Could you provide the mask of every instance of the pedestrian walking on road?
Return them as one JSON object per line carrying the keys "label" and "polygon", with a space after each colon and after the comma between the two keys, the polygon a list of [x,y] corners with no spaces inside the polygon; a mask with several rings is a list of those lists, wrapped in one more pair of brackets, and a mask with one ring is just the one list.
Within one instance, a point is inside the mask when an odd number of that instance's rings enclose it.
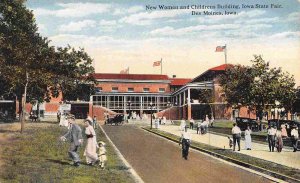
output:
{"label": "pedestrian walking on road", "polygon": [[240,151],[240,147],[241,131],[240,129],[236,124],[235,122],[233,125],[232,131],[233,141],[233,151],[235,151],[235,147],[237,143],[238,145],[238,151]]}
{"label": "pedestrian walking on road", "polygon": [[279,131],[278,129],[275,135],[276,142],[276,146],[275,144],[276,147],[278,152],[281,152],[283,147],[283,145],[282,132],[279,128]]}
{"label": "pedestrian walking on road", "polygon": [[81,128],[76,124],[74,123],[75,119],[75,116],[71,114],[67,116],[67,118],[69,125],[69,129],[67,133],[61,137],[61,140],[64,141],[68,140],[71,144],[68,152],[69,156],[73,161],[74,162],[74,166],[79,166],[80,164],[80,158],[77,152],[80,146],[83,143],[82,132]]}
{"label": "pedestrian walking on road", "polygon": [[201,122],[203,121],[200,121],[202,120],[198,121],[197,125],[197,129],[195,130],[197,130],[197,134],[201,134]]}
{"label": "pedestrian walking on road", "polygon": [[252,142],[251,135],[252,132],[249,125],[248,127],[247,125],[247,129],[245,131],[245,149],[247,150],[251,150],[252,146]]}
{"label": "pedestrian walking on road", "polygon": [[268,133],[268,137],[267,137],[268,139],[269,149],[270,153],[271,151],[274,152],[275,143],[275,139],[276,131],[277,131],[273,126],[269,126],[267,133]]}
{"label": "pedestrian walking on road", "polygon": [[179,140],[179,146],[181,143],[182,147],[182,157],[186,160],[188,159],[189,149],[191,142],[191,136],[188,130],[184,131],[183,131]]}
{"label": "pedestrian walking on road", "polygon": [[85,130],[85,134],[87,139],[87,142],[84,153],[84,156],[86,156],[86,161],[88,165],[93,165],[98,161],[97,148],[98,144],[97,146],[96,134],[92,125],[92,121],[91,121],[88,119],[86,119],[84,123],[86,128]]}
{"label": "pedestrian walking on road", "polygon": [[297,151],[298,143],[299,135],[298,131],[297,126],[293,126],[292,130],[291,131],[291,138],[294,150],[293,152],[296,152]]}

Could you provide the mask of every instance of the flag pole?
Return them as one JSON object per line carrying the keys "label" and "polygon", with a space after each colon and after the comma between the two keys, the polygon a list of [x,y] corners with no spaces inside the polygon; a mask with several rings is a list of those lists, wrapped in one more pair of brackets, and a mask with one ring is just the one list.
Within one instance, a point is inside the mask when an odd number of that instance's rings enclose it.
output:
{"label": "flag pole", "polygon": [[162,74],[162,57],[161,59],[161,76]]}
{"label": "flag pole", "polygon": [[225,43],[225,49],[224,53],[225,57],[225,64],[227,64],[227,45]]}

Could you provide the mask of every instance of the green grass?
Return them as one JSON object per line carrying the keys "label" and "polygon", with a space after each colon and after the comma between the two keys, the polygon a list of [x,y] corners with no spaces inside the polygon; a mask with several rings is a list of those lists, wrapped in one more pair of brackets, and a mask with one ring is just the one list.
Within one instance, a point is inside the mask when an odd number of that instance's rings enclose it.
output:
{"label": "green grass", "polygon": [[117,182],[115,183],[124,182],[133,182],[131,175],[127,170],[127,169],[114,151],[112,146],[107,141],[103,134],[99,129],[97,132],[97,139],[106,142],[107,154],[108,161],[107,162],[106,169],[103,170],[98,167],[92,167],[84,164],[85,158],[83,154],[85,143],[80,149],[79,153],[81,158],[82,164],[80,167],[75,167],[68,164],[71,162],[68,156],[69,143],[62,143],[57,139],[66,132],[66,129],[60,128],[57,124],[46,127],[43,127],[26,129],[26,133],[22,135],[20,134],[15,135],[12,143],[3,147],[2,154],[2,158],[5,162],[5,164],[0,172],[0,182],[47,182],[54,182],[52,183],[61,182],[74,182],[78,183],[85,182]]}
{"label": "green grass", "polygon": [[[244,154],[236,153],[229,149],[221,149],[216,147],[201,143],[197,142],[192,142],[192,144],[191,145],[198,148],[203,149],[222,155],[226,157],[232,158],[236,160],[260,167],[265,169],[285,175],[300,180],[300,170],[271,162],[261,159],[249,156]],[[148,127],[149,128],[145,128],[145,129],[161,135],[169,138],[173,140],[178,141],[179,137],[173,134],[155,129],[151,129]]]}

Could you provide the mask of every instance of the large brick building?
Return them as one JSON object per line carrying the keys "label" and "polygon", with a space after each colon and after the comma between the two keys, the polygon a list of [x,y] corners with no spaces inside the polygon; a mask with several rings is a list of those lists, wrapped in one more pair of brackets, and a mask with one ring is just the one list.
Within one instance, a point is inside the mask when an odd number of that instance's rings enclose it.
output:
{"label": "large brick building", "polygon": [[[193,79],[185,78],[170,78],[166,75],[133,74],[95,74],[95,77],[99,83],[97,87],[97,93],[91,97],[90,115],[100,116],[102,118],[104,111],[122,113],[129,113],[134,111],[141,116],[144,114],[149,114],[151,111],[150,104],[154,105],[153,110],[159,117],[164,115],[168,118],[177,119],[185,118],[183,119],[201,119],[205,117],[205,115],[214,115],[215,118],[230,118],[231,114],[227,107],[225,102],[222,98],[221,88],[220,87],[217,80],[218,76],[224,72],[226,68],[226,64],[210,69]],[[214,100],[212,103],[203,103],[199,101],[199,94],[202,90],[208,90],[212,93]]]}
{"label": "large brick building", "polygon": [[[168,77],[167,75],[141,74],[120,74],[96,73],[94,76],[98,83],[95,95],[91,96],[89,101],[70,101],[71,107],[71,113],[73,113],[79,118],[85,118],[87,114],[95,116],[99,119],[103,119],[103,115],[105,111],[109,113],[129,113],[134,111],[141,116],[144,114],[150,114],[150,104],[152,104],[152,110],[159,116],[166,116],[167,118],[178,119],[184,118],[185,119],[201,119],[208,115],[212,115],[217,119],[226,118],[228,119],[237,115],[254,117],[253,114],[248,114],[246,109],[241,109],[237,112],[226,106],[221,88],[218,81],[218,76],[224,72],[228,65],[224,64],[219,66],[209,69],[193,79],[185,78]],[[51,102],[42,104],[39,106],[42,116],[55,116],[61,105],[61,97],[51,99]],[[204,103],[199,100],[199,95],[203,90],[210,91],[214,100],[208,103]],[[38,108],[27,103],[26,108],[27,112],[34,111]]]}

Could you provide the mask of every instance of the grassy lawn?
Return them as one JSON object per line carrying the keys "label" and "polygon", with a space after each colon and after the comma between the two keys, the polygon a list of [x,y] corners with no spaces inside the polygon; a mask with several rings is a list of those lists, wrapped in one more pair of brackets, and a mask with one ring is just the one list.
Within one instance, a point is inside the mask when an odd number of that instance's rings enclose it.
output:
{"label": "grassy lawn", "polygon": [[[1,158],[4,165],[0,169],[0,183],[9,182],[54,182],[74,182],[78,183],[85,182],[134,182],[131,175],[118,157],[100,129],[97,132],[97,139],[106,142],[107,156],[108,159],[106,169],[103,170],[98,167],[92,167],[85,164],[85,157],[83,157],[84,145],[80,148],[80,155],[82,163],[80,167],[75,167],[70,164],[71,162],[68,156],[69,143],[62,143],[57,139],[66,132],[67,128],[58,127],[58,125],[45,122],[45,125],[39,123],[38,128],[33,124],[27,127],[26,131],[23,135],[16,133],[10,138],[10,142],[1,147]],[[1,131],[0,133],[5,133],[5,131]]]}
{"label": "grassy lawn", "polygon": [[[202,149],[210,151],[214,153],[216,153],[225,157],[231,158],[236,160],[256,166],[262,168],[288,176],[300,180],[300,170],[292,168],[282,165],[267,161],[257,158],[249,156],[244,154],[236,153],[231,150],[227,149],[221,149],[216,147],[201,143],[197,142],[192,142],[191,146]],[[144,129],[148,130],[163,136],[175,141],[179,141],[179,137],[175,135],[155,129],[150,129],[149,127]]]}

